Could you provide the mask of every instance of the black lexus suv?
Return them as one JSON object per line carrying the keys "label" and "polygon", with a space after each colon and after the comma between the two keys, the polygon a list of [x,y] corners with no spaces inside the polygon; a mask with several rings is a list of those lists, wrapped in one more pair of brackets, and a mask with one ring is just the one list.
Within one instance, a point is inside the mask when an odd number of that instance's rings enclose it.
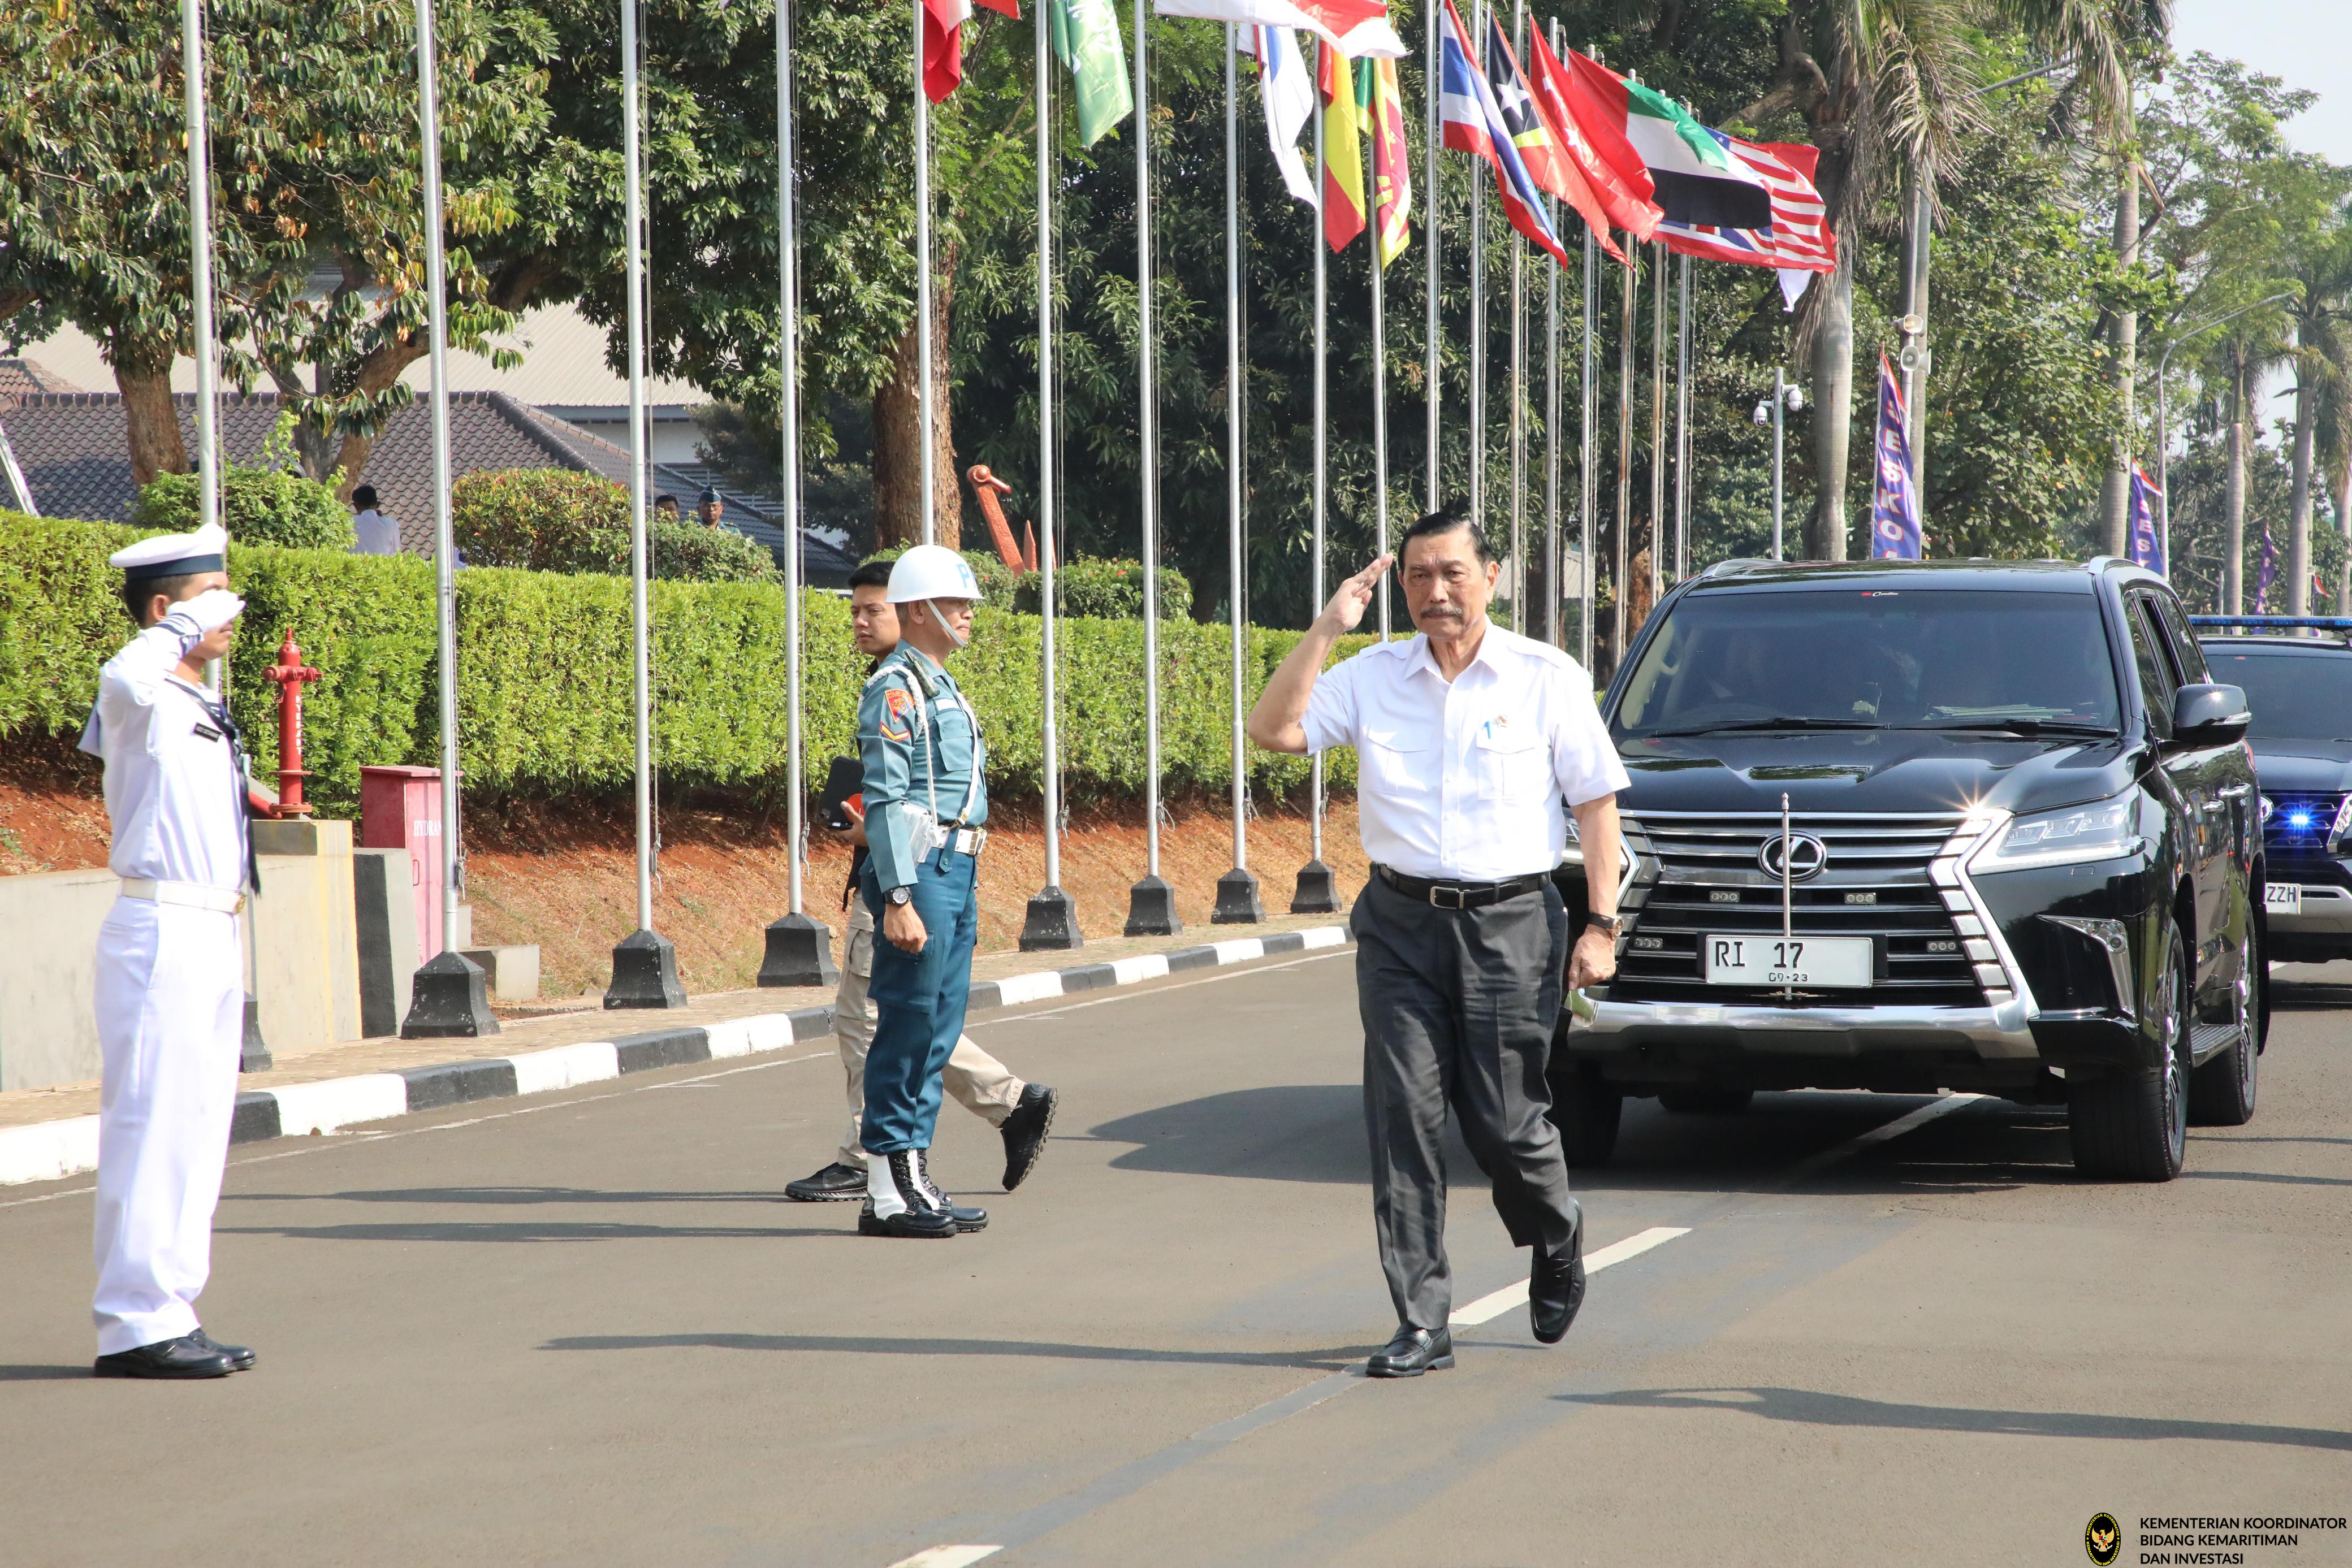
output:
{"label": "black lexus suv", "polygon": [[2261,794],[2266,864],[2265,924],[2270,959],[2316,963],[2352,956],[2352,648],[2341,633],[2324,637],[2270,635],[2205,637],[2202,647],[2212,673],[2246,691],[2252,715],[2248,738],[2254,754]]}
{"label": "black lexus suv", "polygon": [[[1555,1116],[1573,1164],[1607,1160],[1625,1095],[1655,1095],[1668,1111],[1720,1114],[1742,1110],[1756,1090],[1814,1087],[1920,1093],[1947,1089],[2068,1106],[2074,1162],[2085,1173],[2123,1179],[2168,1180],[2181,1168],[2188,1121],[2236,1125],[2251,1118],[2266,1015],[2261,810],[2242,691],[2214,683],[2170,588],[2149,571],[2105,559],[2092,562],[1725,563],[1668,593],[1629,649],[1602,706],[1628,773],[1619,974],[1566,1011],[1550,1062]],[[1573,845],[1560,875],[1572,909],[1583,899],[1580,853]]]}

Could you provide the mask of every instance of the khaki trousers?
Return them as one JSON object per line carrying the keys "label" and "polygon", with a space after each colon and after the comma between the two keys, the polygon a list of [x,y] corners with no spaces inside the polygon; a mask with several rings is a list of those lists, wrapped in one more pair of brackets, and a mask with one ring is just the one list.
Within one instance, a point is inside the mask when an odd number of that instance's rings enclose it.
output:
{"label": "khaki trousers", "polygon": [[[835,1008],[836,1042],[845,1072],[848,1114],[846,1130],[836,1156],[840,1164],[862,1167],[867,1157],[861,1143],[861,1122],[865,1098],[865,1066],[875,1027],[875,1012],[868,993],[877,934],[874,920],[862,897],[852,897],[844,961]],[[967,1109],[999,1128],[1017,1105],[1025,1083],[971,1040],[960,1035],[941,1077],[946,1092]]]}

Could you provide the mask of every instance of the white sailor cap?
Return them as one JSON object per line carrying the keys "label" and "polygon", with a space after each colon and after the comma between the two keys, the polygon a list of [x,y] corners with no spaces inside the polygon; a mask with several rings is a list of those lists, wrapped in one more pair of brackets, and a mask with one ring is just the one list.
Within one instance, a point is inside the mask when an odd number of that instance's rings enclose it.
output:
{"label": "white sailor cap", "polygon": [[228,538],[224,528],[215,523],[184,534],[146,538],[110,556],[109,565],[124,570],[126,583],[152,579],[226,570],[226,552]]}

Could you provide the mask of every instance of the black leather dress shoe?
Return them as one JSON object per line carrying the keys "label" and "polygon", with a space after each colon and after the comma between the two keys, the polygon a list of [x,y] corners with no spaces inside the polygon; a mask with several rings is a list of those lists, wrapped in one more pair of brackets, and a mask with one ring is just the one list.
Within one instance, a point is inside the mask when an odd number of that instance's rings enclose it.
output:
{"label": "black leather dress shoe", "polygon": [[1031,1082],[1024,1086],[1018,1103],[1001,1128],[1007,1158],[1003,1185],[1007,1193],[1015,1189],[1031,1174],[1047,1140],[1058,1104],[1058,1091]]}
{"label": "black leather dress shoe", "polygon": [[908,1208],[886,1218],[878,1215],[869,1199],[861,1209],[858,1225],[859,1233],[864,1236],[908,1239],[945,1239],[956,1237],[961,1229],[950,1214],[926,1208]]}
{"label": "black leather dress shoe", "polygon": [[92,1369],[97,1377],[185,1380],[226,1376],[236,1369],[229,1354],[191,1334],[98,1357]]}
{"label": "black leather dress shoe", "polygon": [[200,1326],[189,1337],[205,1347],[229,1357],[232,1371],[248,1370],[256,1365],[257,1359],[257,1353],[249,1347],[222,1343],[212,1339]]}
{"label": "black leather dress shoe", "polygon": [[1431,1331],[1402,1324],[1385,1349],[1369,1358],[1366,1374],[1372,1378],[1397,1378],[1419,1376],[1428,1370],[1452,1368],[1454,1363],[1449,1329]]}
{"label": "black leather dress shoe", "polygon": [[866,1171],[862,1167],[835,1161],[808,1176],[787,1184],[784,1192],[789,1199],[805,1202],[827,1202],[852,1201],[863,1198],[866,1194],[868,1184]]}
{"label": "black leather dress shoe", "polygon": [[1586,1291],[1586,1273],[1581,1257],[1581,1227],[1580,1223],[1568,1250],[1557,1255],[1538,1254],[1533,1266],[1529,1287],[1531,1328],[1535,1338],[1543,1344],[1556,1343],[1564,1337],[1581,1305]]}

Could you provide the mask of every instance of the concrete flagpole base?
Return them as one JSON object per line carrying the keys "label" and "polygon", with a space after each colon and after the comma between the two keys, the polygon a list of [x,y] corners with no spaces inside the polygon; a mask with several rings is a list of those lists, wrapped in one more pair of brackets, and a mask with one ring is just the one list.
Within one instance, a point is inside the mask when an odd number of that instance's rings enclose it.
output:
{"label": "concrete flagpole base", "polygon": [[614,947],[613,980],[603,1000],[606,1009],[666,1009],[686,1006],[688,999],[677,977],[674,946],[669,940],[649,930],[641,929],[632,933]]}
{"label": "concrete flagpole base", "polygon": [[761,988],[836,986],[841,975],[831,955],[831,929],[804,914],[790,914],[770,924],[765,929],[765,952],[755,983]]}
{"label": "concrete flagpole base", "polygon": [[1238,865],[1219,878],[1212,924],[1261,924],[1265,917],[1260,894],[1260,885],[1255,874]]}
{"label": "concrete flagpole base", "polygon": [[1181,933],[1182,927],[1174,909],[1173,889],[1165,880],[1155,875],[1148,875],[1131,887],[1130,894],[1130,910],[1123,932],[1129,937],[1170,936]]}
{"label": "concrete flagpole base", "polygon": [[270,1071],[274,1064],[272,1056],[268,1049],[259,1026],[257,998],[248,992],[243,998],[243,1025],[239,1072],[256,1072]]}
{"label": "concrete flagpole base", "polygon": [[1022,951],[1068,950],[1081,946],[1084,940],[1072,898],[1062,887],[1049,884],[1028,901],[1025,920],[1019,945]]}
{"label": "concrete flagpole base", "polygon": [[412,1007],[400,1030],[403,1038],[471,1038],[499,1033],[500,1027],[487,1000],[487,971],[455,950],[441,952],[416,970],[412,983]]}
{"label": "concrete flagpole base", "polygon": [[1337,914],[1343,909],[1337,887],[1335,872],[1318,858],[1312,860],[1300,869],[1290,909],[1291,914]]}

